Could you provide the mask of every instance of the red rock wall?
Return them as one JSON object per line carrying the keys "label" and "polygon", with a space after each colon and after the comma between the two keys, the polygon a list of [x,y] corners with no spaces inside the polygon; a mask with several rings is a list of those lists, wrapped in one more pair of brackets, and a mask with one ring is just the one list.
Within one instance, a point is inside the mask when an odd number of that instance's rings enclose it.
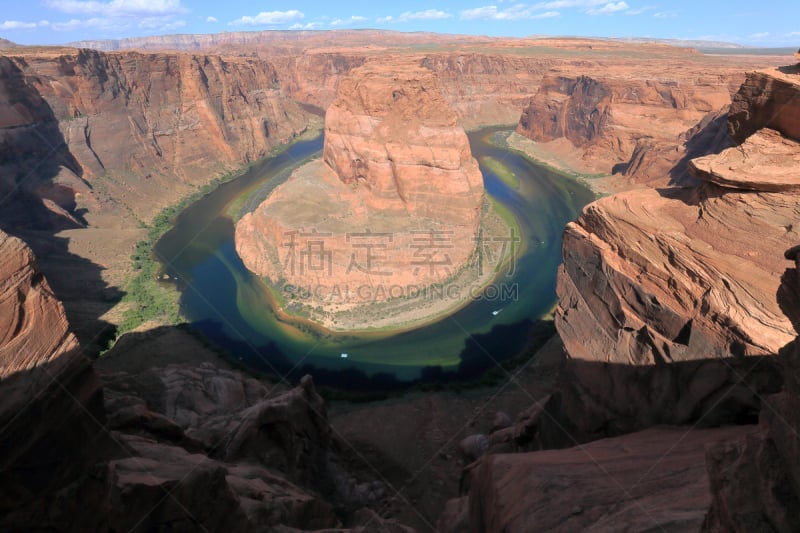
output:
{"label": "red rock wall", "polygon": [[[3,62],[18,72],[15,83],[24,85],[27,92],[39,98],[38,102],[20,103],[11,109],[24,109],[1,117],[8,129],[28,114],[32,114],[25,123],[40,128],[43,115],[51,122],[58,122],[69,156],[75,163],[70,170],[90,185],[95,183],[113,199],[126,205],[139,217],[146,220],[167,204],[215,177],[265,155],[271,148],[287,141],[307,127],[308,115],[293,102],[281,96],[276,70],[270,63],[257,59],[181,54],[104,53],[88,50],[77,50],[73,52],[10,56]],[[18,136],[7,130],[2,134],[12,146]],[[22,168],[27,162],[16,161]],[[20,92],[12,87],[5,91]]]}
{"label": "red rock wall", "polygon": [[800,98],[798,98],[798,85],[797,78],[800,68],[796,67],[782,67],[773,71],[749,72],[745,81],[738,92],[734,95],[730,110],[730,130],[736,142],[740,143],[759,129],[766,128],[774,129],[789,137],[800,140]]}

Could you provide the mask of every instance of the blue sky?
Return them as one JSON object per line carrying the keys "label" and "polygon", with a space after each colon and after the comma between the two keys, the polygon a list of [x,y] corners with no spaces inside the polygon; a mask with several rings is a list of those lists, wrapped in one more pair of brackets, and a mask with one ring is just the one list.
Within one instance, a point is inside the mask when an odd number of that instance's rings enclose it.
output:
{"label": "blue sky", "polygon": [[397,4],[344,0],[309,1],[199,0],[0,0],[0,36],[22,44],[55,44],[84,39],[109,38],[177,33],[205,33],[273,29],[321,29],[374,28],[407,31],[424,31],[502,36],[553,35],[613,36],[720,40],[758,46],[800,46],[800,1],[626,0],[544,0],[522,3],[507,0],[452,2],[429,0],[406,0]]}

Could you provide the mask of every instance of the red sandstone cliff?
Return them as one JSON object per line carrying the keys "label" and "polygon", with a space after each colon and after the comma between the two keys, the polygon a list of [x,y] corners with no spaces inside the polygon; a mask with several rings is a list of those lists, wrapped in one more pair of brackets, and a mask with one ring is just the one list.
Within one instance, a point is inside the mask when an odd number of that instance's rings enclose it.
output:
{"label": "red sandstone cliff", "polygon": [[[440,531],[528,531],[532,523],[558,532],[590,528],[632,529],[669,528],[709,531],[795,531],[800,524],[795,511],[800,500],[798,457],[798,331],[800,303],[797,219],[800,142],[784,133],[796,117],[792,105],[781,106],[786,113],[779,121],[763,112],[777,108],[773,98],[786,102],[787,93],[800,94],[800,76],[783,70],[751,74],[735,99],[739,110],[730,116],[734,138],[745,124],[759,124],[739,146],[691,160],[689,167],[705,183],[695,188],[627,191],[593,203],[564,231],[564,264],[559,273],[556,325],[566,351],[555,392],[519,414],[514,424],[463,440],[461,448],[480,458],[465,469],[461,497],[450,501],[438,523]],[[775,93],[751,91],[755,80],[759,86],[777,88]]]}
{"label": "red sandstone cliff", "polygon": [[32,252],[23,242],[0,231],[0,379],[43,365],[48,365],[76,350],[78,346],[75,338],[68,330],[68,325],[63,306],[55,298],[47,282],[37,268]]}
{"label": "red sandstone cliff", "polygon": [[[692,161],[695,174],[709,182],[695,189],[658,191],[642,190],[619,194],[588,206],[578,221],[567,226],[564,241],[564,266],[560,269],[558,289],[560,301],[555,322],[571,356],[578,359],[643,364],[719,356],[772,354],[794,338],[794,329],[775,298],[785,266],[777,251],[789,248],[799,240],[794,225],[798,215],[795,170],[800,151],[797,141],[765,128],[738,147]],[[779,83],[774,74],[764,73],[750,78],[737,96],[735,108],[741,108],[744,101],[752,102],[746,113],[757,118],[774,102],[769,94],[751,98],[752,79],[773,80],[765,85],[778,87],[775,98],[784,98],[787,85],[800,92],[798,81],[784,75]],[[784,106],[781,124],[792,124],[794,108]],[[731,126],[738,132],[741,112],[731,113]]]}
{"label": "red sandstone cliff", "polygon": [[[567,139],[577,152],[586,168],[605,173],[622,172],[641,181],[659,179],[666,184],[670,168],[684,155],[682,144],[692,135],[688,131],[708,114],[725,107],[742,79],[737,75],[704,72],[694,68],[679,71],[666,67],[656,75],[630,69],[627,73],[600,72],[574,77],[566,75],[545,77],[538,90],[523,110],[517,131],[537,142],[546,143],[560,139]],[[653,150],[656,155],[646,155]]]}
{"label": "red sandstone cliff", "polygon": [[[104,201],[118,204],[114,209],[127,208],[141,220],[148,220],[164,206],[222,174],[259,158],[305,129],[308,115],[292,102],[281,96],[275,67],[263,60],[180,54],[103,53],[87,50],[34,53],[2,58],[6,82],[20,85],[7,91],[17,94],[30,94],[36,105],[21,102],[9,109],[2,126],[6,144],[21,143],[23,155],[30,141],[23,136],[27,129],[55,123],[60,131],[46,139],[55,149],[64,149],[59,180],[82,194],[90,213],[101,210]],[[13,163],[24,169],[25,163],[18,156]],[[54,178],[41,175],[39,182]],[[24,126],[20,132],[10,129]]]}

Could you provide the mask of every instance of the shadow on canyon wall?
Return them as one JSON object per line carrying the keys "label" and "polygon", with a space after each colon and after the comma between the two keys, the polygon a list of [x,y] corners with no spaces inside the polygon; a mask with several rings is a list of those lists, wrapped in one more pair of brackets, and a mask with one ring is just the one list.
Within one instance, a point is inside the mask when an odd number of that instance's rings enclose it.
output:
{"label": "shadow on canyon wall", "polygon": [[39,264],[57,298],[63,302],[69,321],[84,348],[90,353],[96,353],[114,333],[114,328],[99,318],[120,299],[123,293],[103,281],[101,274],[103,267],[70,252],[68,238],[57,235],[63,230],[86,227],[85,210],[76,206],[74,190],[60,182],[59,175],[63,173],[72,175],[90,187],[82,178],[82,169],[70,152],[53,111],[18,66],[6,58],[0,57],[0,96],[5,96],[9,105],[0,118],[0,229],[25,241],[35,253]]}
{"label": "shadow on canyon wall", "polygon": [[544,407],[545,413],[528,434],[528,442],[518,443],[529,449],[544,449],[563,448],[604,438],[618,436],[660,425],[706,427],[757,423],[763,398],[781,391],[784,381],[784,364],[782,356],[717,358],[648,366],[634,366],[566,359],[559,374],[557,389]]}

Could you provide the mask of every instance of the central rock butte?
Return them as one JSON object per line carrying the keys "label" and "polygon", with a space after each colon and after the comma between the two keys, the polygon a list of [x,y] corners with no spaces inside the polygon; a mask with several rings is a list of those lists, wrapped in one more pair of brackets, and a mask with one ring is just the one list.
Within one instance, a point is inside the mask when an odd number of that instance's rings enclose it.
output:
{"label": "central rock butte", "polygon": [[236,249],[248,269],[279,286],[290,289],[290,295],[324,317],[369,303],[408,300],[430,285],[453,279],[474,256],[484,205],[484,187],[479,167],[470,150],[468,139],[455,113],[445,100],[438,80],[431,71],[411,65],[403,69],[385,69],[374,63],[358,68],[341,81],[336,99],[327,111],[323,157],[298,168],[286,182],[274,190],[264,202],[241,219],[236,228]]}

